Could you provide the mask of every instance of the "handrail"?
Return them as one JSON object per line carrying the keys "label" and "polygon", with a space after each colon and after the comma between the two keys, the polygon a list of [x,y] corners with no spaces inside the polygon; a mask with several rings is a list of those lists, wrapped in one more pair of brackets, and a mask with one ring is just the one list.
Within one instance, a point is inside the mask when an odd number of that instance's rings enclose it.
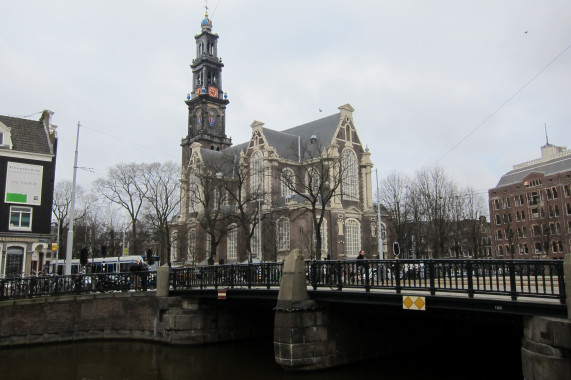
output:
{"label": "handrail", "polygon": [[[398,295],[404,290],[415,290],[428,291],[432,296],[439,292],[465,293],[471,298],[478,294],[505,295],[516,301],[521,296],[558,299],[563,305],[566,301],[562,260],[469,260],[447,259],[429,259],[425,260],[344,260],[305,261],[306,284],[315,290],[322,288],[339,291],[345,288],[361,288],[368,292],[375,289],[394,290]],[[235,288],[267,288],[280,286],[283,263],[253,263],[177,268],[171,270],[170,281],[174,289]]]}
{"label": "handrail", "polygon": [[156,271],[143,271],[139,272],[75,274],[62,276],[37,276],[4,278],[0,279],[0,300],[48,296],[73,295],[82,294],[112,292],[141,291],[154,290],[156,287]]}
{"label": "handrail", "polygon": [[[465,293],[471,298],[478,294],[500,295],[508,296],[513,300],[523,297],[557,299],[564,305],[566,300],[563,264],[562,260],[468,260],[448,259],[404,260],[343,260],[305,261],[306,284],[314,289],[338,291],[345,289],[388,290],[399,294],[404,290],[426,291],[433,295],[437,293]],[[156,271],[144,272],[76,274],[67,276],[21,277],[0,279],[0,300],[31,297],[101,292],[154,290],[156,286]],[[171,269],[169,277],[170,286],[176,290],[253,288],[257,289],[279,287],[282,277],[283,263],[265,262],[263,263],[216,265]]]}

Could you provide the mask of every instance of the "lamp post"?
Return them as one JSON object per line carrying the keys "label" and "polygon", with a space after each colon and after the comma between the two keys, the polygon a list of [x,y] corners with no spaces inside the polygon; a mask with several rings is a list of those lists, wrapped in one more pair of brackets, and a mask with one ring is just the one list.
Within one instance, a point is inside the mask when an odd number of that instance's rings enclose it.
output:
{"label": "lamp post", "polygon": [[72,254],[73,248],[73,233],[75,201],[76,181],[77,168],[78,152],[78,145],[80,125],[79,121],[77,125],[76,144],[73,171],[73,176],[72,189],[70,211],[69,231],[68,231],[66,251],[66,256],[65,275],[70,275],[71,273]]}
{"label": "lamp post", "polygon": [[382,235],[381,211],[380,194],[379,190],[378,177],[378,171],[379,170],[375,169],[376,177],[377,190],[378,216],[378,235],[379,255],[379,259],[385,259],[384,254]]}

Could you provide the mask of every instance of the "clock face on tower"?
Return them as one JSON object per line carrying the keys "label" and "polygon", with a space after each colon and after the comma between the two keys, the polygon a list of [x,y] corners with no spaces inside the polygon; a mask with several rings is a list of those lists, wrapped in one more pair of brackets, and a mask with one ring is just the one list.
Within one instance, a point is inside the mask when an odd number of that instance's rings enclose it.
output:
{"label": "clock face on tower", "polygon": [[208,92],[209,96],[217,98],[218,96],[218,89],[215,87],[209,86],[208,88]]}

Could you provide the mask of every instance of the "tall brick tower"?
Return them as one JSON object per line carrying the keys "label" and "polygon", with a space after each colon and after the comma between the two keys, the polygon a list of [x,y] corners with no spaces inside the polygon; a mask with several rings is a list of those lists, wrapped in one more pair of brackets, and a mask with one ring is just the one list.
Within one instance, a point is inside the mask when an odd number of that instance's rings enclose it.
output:
{"label": "tall brick tower", "polygon": [[208,8],[206,7],[205,17],[201,23],[201,33],[195,36],[196,44],[196,57],[190,66],[193,74],[192,92],[188,94],[186,103],[188,107],[188,133],[181,143],[183,150],[183,159],[188,158],[190,147],[193,143],[200,143],[203,148],[218,151],[231,146],[231,139],[225,135],[225,119],[226,107],[229,102],[222,88],[222,72],[223,64],[217,53],[217,44],[219,36],[212,32],[212,22],[208,17]]}

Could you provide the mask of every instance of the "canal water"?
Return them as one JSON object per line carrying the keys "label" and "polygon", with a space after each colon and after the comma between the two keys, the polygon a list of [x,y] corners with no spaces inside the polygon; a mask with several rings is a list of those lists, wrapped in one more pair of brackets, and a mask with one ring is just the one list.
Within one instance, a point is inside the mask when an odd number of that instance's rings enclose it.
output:
{"label": "canal water", "polygon": [[397,379],[401,380],[458,379],[521,379],[519,344],[495,342],[476,347],[467,344],[467,348],[433,346],[422,349],[316,372],[286,373],[274,362],[272,339],[263,339],[201,346],[174,346],[145,342],[121,341],[93,341],[29,346],[0,349],[0,378],[4,380],[34,380],[38,379],[77,380],[176,380],[183,379],[196,380],[225,379],[232,380],[249,379],[320,380]]}

